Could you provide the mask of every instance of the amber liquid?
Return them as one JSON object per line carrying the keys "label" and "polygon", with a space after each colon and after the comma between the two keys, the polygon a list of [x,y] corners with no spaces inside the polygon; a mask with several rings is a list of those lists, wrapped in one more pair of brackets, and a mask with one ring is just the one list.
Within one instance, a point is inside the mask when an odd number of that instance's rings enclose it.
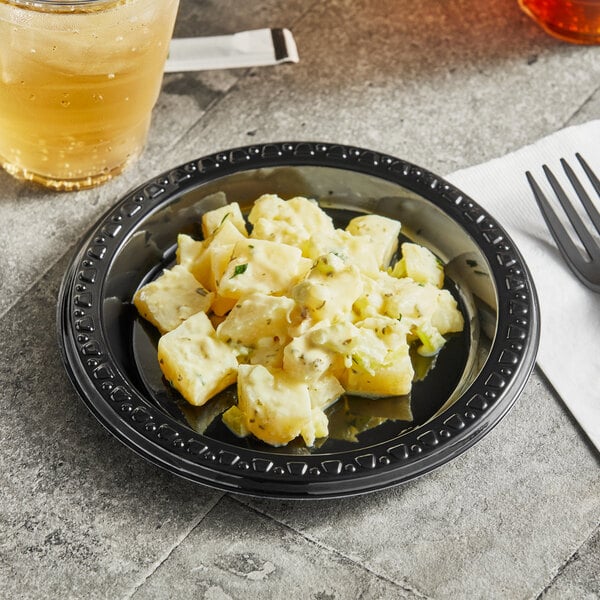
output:
{"label": "amber liquid", "polygon": [[110,179],[138,156],[144,147],[152,110],[158,95],[179,0],[126,0],[104,3],[104,8],[85,12],[56,13],[17,7],[0,0],[0,159],[2,165],[8,172],[18,177],[38,182],[55,189],[68,190],[90,187]]}
{"label": "amber liquid", "polygon": [[551,35],[572,43],[591,44],[600,44],[600,0],[519,0],[521,7],[528,14]]}

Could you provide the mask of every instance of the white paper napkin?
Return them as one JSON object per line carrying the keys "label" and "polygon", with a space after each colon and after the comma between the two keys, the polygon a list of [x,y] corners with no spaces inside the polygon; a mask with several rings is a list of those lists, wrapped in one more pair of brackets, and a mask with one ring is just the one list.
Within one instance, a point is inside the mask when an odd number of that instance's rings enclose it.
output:
{"label": "white paper napkin", "polygon": [[[588,182],[575,157],[576,152],[580,153],[596,173],[600,175],[600,119],[585,124],[564,129],[520,150],[489,162],[453,173],[446,178],[487,210],[504,227],[520,249],[532,274],[539,298],[541,317],[541,337],[537,363],[565,404],[596,447],[600,451],[600,295],[586,289],[567,267],[553,241],[540,214],[525,176],[526,170],[530,170],[548,197],[553,195],[541,170],[545,163],[559,177],[565,191],[573,191],[558,160],[564,157],[573,167],[582,182]],[[590,193],[591,197],[597,199],[596,194]]]}

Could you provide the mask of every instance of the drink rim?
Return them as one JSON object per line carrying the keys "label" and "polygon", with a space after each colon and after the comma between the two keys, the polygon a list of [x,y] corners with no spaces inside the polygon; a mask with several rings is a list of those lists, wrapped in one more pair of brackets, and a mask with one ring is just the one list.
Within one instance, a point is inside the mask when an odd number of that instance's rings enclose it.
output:
{"label": "drink rim", "polygon": [[0,4],[3,3],[30,10],[42,12],[72,12],[100,10],[108,5],[117,5],[125,3],[128,0],[0,0]]}

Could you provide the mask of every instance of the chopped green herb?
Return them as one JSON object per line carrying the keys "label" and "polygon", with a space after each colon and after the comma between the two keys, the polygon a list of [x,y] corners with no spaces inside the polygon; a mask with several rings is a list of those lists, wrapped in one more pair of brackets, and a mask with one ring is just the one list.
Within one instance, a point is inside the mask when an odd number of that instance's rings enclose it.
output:
{"label": "chopped green herb", "polygon": [[248,263],[243,263],[245,264],[237,265],[235,266],[233,275],[230,277],[232,278],[242,274],[246,272],[248,265]]}
{"label": "chopped green herb", "polygon": [[471,259],[467,259],[466,262],[467,265],[471,267],[475,267],[479,265],[478,264],[477,261]]}

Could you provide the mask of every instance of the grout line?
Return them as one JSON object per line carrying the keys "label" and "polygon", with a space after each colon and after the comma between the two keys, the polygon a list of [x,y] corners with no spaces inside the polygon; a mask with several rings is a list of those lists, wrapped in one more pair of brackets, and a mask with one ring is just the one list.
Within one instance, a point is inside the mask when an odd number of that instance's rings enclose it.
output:
{"label": "grout line", "polygon": [[145,575],[143,575],[140,582],[133,585],[133,589],[122,596],[122,600],[131,600],[135,595],[163,564],[170,558],[173,553],[194,530],[212,511],[226,495],[223,493],[217,497],[208,510],[198,518],[192,522],[190,526],[183,532],[170,548],[165,551],[148,569]]}
{"label": "grout line", "polygon": [[554,397],[557,403],[561,408],[565,417],[578,432],[583,443],[600,466],[600,449],[594,445],[580,424],[575,418],[553,385],[542,370],[536,365],[536,371],[538,375],[544,382]]}
{"label": "grout line", "polygon": [[200,124],[212,111],[216,107],[234,90],[236,89],[241,80],[248,76],[245,74],[239,77],[227,90],[224,94],[216,97],[209,103],[194,122],[190,124],[182,134],[169,146],[168,151],[176,149],[181,142],[189,133],[192,130]]}
{"label": "grout line", "polygon": [[600,533],[600,524],[599,522],[592,531],[566,560],[563,564],[559,566],[556,572],[540,592],[535,596],[535,600],[542,600],[548,591],[552,588],[556,581],[560,578],[567,567],[578,559],[580,551],[597,533]]}
{"label": "grout line", "polygon": [[[76,241],[62,254],[53,262],[49,264],[48,268],[39,274],[26,288],[19,292],[17,297],[4,309],[0,311],[0,320],[7,316],[12,309],[16,307],[18,303],[30,293],[35,287],[39,285],[44,278],[53,269],[66,257],[72,255],[77,243]],[[63,274],[58,281],[59,288],[61,286]]]}
{"label": "grout line", "polygon": [[228,494],[228,498],[234,501],[248,509],[258,514],[275,522],[299,535],[307,541],[324,550],[340,557],[350,562],[381,580],[389,583],[399,588],[404,592],[411,594],[423,600],[433,600],[433,598],[425,594],[416,588],[404,581],[400,582],[379,573],[333,547],[329,546],[316,538],[285,523],[275,518],[269,514],[257,508],[251,504],[247,504],[241,499]]}
{"label": "grout line", "polygon": [[561,127],[561,129],[565,127],[569,126],[570,122],[578,115],[591,100],[600,90],[600,85],[594,89],[585,99],[578,108],[575,109],[570,116],[566,119]]}

